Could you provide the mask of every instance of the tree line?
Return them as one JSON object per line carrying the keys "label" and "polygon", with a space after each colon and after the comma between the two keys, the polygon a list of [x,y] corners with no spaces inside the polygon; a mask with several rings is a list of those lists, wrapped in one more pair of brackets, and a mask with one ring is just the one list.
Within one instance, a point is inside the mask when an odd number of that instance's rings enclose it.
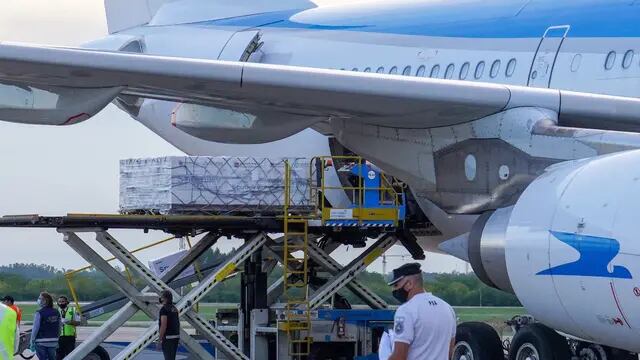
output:
{"label": "tree line", "polygon": [[[449,273],[424,273],[426,289],[454,306],[521,306],[515,296],[486,286],[473,274]],[[35,301],[41,291],[47,291],[56,295],[71,295],[64,274],[64,269],[57,269],[47,265],[25,264],[13,264],[6,266],[0,266],[0,296],[11,295],[18,301]],[[118,292],[104,275],[94,270],[89,270],[73,276],[72,283],[81,301],[95,301]],[[221,284],[205,298],[205,302],[240,302],[240,276],[235,276]],[[392,305],[396,303],[383,275],[375,272],[364,272],[358,277],[359,281]],[[226,255],[216,250],[204,255],[201,259],[203,266],[216,263]],[[361,300],[345,288],[340,293],[352,304],[361,304]],[[267,276],[270,285],[283,275],[281,268],[277,267]],[[142,282],[134,277],[130,279],[140,288],[144,287]],[[129,276],[124,270],[122,275]]]}

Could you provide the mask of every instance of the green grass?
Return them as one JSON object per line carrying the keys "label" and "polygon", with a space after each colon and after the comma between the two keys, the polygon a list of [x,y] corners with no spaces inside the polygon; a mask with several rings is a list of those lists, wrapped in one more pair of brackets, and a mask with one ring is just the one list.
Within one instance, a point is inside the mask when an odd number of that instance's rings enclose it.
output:
{"label": "green grass", "polygon": [[490,322],[494,323],[501,322],[511,319],[514,315],[521,315],[527,313],[522,307],[455,307],[456,314],[461,322],[471,321]]}
{"label": "green grass", "polygon": [[[527,313],[522,307],[455,307],[456,314],[461,322],[472,321],[476,321],[498,323],[511,319],[515,315]],[[214,317],[217,310],[212,304],[200,304],[200,312],[205,318],[210,319]],[[23,322],[31,322],[37,305],[29,305],[20,305],[23,311]],[[137,313],[130,321],[149,321],[150,319],[145,315],[141,313]],[[108,313],[91,320],[94,321],[105,321],[114,313]]]}

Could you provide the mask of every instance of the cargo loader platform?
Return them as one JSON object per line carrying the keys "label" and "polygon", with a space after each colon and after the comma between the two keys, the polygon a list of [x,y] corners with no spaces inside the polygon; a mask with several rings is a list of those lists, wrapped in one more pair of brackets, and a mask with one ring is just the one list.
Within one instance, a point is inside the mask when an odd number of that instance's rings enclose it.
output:
{"label": "cargo loader platform", "polygon": [[[77,347],[67,359],[83,359],[140,310],[153,320],[158,318],[158,294],[166,289],[173,292],[180,318],[196,330],[197,338],[182,331],[179,338],[191,355],[201,359],[304,359],[320,351],[331,337],[314,327],[317,321],[327,321],[318,315],[317,309],[334,307],[340,297],[338,291],[346,287],[374,310],[389,309],[387,303],[357,280],[357,276],[396,243],[402,243],[417,260],[425,257],[415,237],[404,225],[403,196],[383,181],[383,175],[375,168],[359,159],[341,168],[360,179],[358,185],[338,189],[352,192],[352,206],[337,208],[329,206],[323,196],[337,189],[326,186],[321,173],[316,178],[319,186],[309,186],[315,193],[310,197],[320,199],[312,212],[304,214],[291,212],[288,206],[291,195],[291,171],[286,164],[284,184],[284,204],[281,215],[266,216],[259,214],[251,216],[190,215],[72,214],[61,216],[18,215],[0,217],[0,227],[39,228],[54,228],[63,236],[63,241],[97,270],[103,273],[122,294],[82,306],[83,321],[111,311],[117,310],[99,329]],[[160,230],[179,237],[202,236],[168,271],[158,275],[140,261],[132,251],[110,233],[110,229]],[[237,326],[231,328],[204,318],[196,311],[198,303],[228,278],[237,274],[241,275],[241,299]],[[219,263],[202,267],[196,276],[179,278],[186,269],[198,263],[201,256],[224,237],[244,240],[244,244]],[[124,348],[115,358],[119,360],[132,359],[158,339],[158,325],[155,321],[141,337]],[[344,267],[330,256],[341,244],[366,247],[362,253]],[[82,239],[89,234],[124,266],[126,274],[112,265]],[[279,266],[283,269],[283,276],[268,287],[267,275]],[[191,281],[198,282],[187,293],[180,295],[175,289]],[[370,339],[357,346],[356,355],[366,355],[362,349],[372,349]],[[131,279],[131,272],[146,286],[140,290]],[[320,165],[311,168],[323,170],[330,159],[318,158]],[[215,356],[202,345],[203,340],[215,347]],[[375,239],[367,248],[367,238]]]}

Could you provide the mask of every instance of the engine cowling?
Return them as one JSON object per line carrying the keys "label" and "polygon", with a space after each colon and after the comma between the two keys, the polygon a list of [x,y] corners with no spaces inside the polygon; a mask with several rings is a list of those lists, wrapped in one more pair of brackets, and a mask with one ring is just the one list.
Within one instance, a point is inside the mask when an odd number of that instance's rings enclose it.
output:
{"label": "engine cowling", "polygon": [[640,218],[637,213],[640,206],[640,151],[636,150],[554,165],[530,184],[513,207],[498,210],[480,217],[472,231],[463,237],[443,244],[441,248],[460,257],[466,250],[466,256],[478,276],[489,285],[515,293],[531,315],[547,325],[571,335],[590,341],[636,352],[640,351],[640,274]]}
{"label": "engine cowling", "polygon": [[89,119],[109,104],[120,92],[122,88],[76,88],[45,86],[36,87],[32,85],[12,84],[0,84],[0,120],[20,123],[42,125],[71,125]]}

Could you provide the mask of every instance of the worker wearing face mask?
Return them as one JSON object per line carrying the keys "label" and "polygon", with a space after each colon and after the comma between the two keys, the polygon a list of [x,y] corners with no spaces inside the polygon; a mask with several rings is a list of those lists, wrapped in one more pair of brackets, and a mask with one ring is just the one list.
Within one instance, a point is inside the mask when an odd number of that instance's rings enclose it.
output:
{"label": "worker wearing face mask", "polygon": [[446,360],[450,358],[454,343],[456,328],[456,316],[451,306],[441,299],[424,290],[422,272],[418,263],[411,263],[404,265],[393,271],[393,277],[388,285],[393,287],[393,295],[401,304],[395,313],[393,335],[393,348],[389,360]]}
{"label": "worker wearing face mask", "polygon": [[81,325],[77,318],[76,311],[74,307],[69,306],[69,299],[65,296],[60,296],[57,301],[62,324],[62,328],[58,343],[59,345],[57,353],[57,359],[62,360],[74,350],[76,343],[76,326]]}
{"label": "worker wearing face mask", "polygon": [[61,321],[59,312],[53,308],[53,297],[49,294],[43,291],[40,295],[37,301],[40,309],[34,314],[33,328],[32,329],[30,347],[32,351],[35,351],[39,360],[56,360],[56,354],[58,346],[58,339],[61,329]]}

